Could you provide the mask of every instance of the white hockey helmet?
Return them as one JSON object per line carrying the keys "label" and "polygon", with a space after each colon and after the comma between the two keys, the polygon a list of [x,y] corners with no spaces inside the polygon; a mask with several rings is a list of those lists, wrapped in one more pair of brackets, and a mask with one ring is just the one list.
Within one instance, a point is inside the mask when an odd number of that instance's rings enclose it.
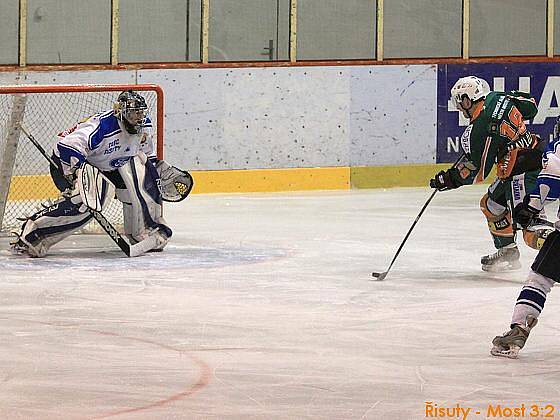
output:
{"label": "white hockey helmet", "polygon": [[486,80],[473,76],[465,76],[467,77],[460,78],[454,85],[451,90],[451,98],[456,108],[458,108],[465,96],[469,98],[473,102],[486,97],[490,92],[490,88],[488,83]]}

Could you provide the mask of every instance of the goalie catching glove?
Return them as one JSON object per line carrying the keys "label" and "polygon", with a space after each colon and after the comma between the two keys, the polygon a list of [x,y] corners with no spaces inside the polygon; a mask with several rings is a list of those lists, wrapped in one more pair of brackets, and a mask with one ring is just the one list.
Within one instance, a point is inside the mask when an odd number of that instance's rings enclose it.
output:
{"label": "goalie catching glove", "polygon": [[185,199],[189,194],[193,187],[193,180],[191,176],[188,172],[177,168],[168,164],[165,161],[161,160],[156,163],[156,169],[160,178],[160,187],[163,201],[172,202],[179,202]]}

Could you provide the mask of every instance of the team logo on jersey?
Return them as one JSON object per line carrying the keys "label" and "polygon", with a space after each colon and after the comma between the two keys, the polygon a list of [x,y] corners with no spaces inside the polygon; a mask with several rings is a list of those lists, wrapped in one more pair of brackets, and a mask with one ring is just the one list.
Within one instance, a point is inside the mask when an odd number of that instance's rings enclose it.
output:
{"label": "team logo on jersey", "polygon": [[470,147],[470,142],[471,132],[474,124],[470,124],[465,130],[462,135],[461,138],[461,145],[465,153],[468,154],[471,152]]}
{"label": "team logo on jersey", "polygon": [[131,158],[130,156],[128,157],[123,157],[111,160],[110,164],[111,166],[116,168],[124,166]]}
{"label": "team logo on jersey", "polygon": [[511,183],[512,193],[513,204],[514,208],[517,204],[521,203],[525,195],[524,174],[513,176],[512,185]]}
{"label": "team logo on jersey", "polygon": [[104,155],[107,155],[120,150],[121,146],[120,145],[120,139],[117,138],[108,144],[107,147],[104,152]]}
{"label": "team logo on jersey", "polygon": [[143,145],[147,142],[147,135],[146,133],[142,133],[141,139],[140,140],[140,144]]}
{"label": "team logo on jersey", "polygon": [[63,138],[70,134],[76,130],[78,126],[78,124],[77,124],[71,128],[68,129],[61,132],[57,134],[57,136]]}

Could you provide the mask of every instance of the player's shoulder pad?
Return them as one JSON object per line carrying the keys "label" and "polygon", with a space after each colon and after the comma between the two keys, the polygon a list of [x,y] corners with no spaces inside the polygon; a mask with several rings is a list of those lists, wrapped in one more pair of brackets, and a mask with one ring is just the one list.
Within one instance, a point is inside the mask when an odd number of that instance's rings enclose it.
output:
{"label": "player's shoulder pad", "polygon": [[108,112],[94,116],[96,122],[94,122],[97,126],[94,130],[90,135],[88,141],[88,145],[91,150],[93,150],[97,148],[105,138],[110,137],[117,134],[121,132],[122,130],[117,119],[114,115],[112,111],[108,111]]}

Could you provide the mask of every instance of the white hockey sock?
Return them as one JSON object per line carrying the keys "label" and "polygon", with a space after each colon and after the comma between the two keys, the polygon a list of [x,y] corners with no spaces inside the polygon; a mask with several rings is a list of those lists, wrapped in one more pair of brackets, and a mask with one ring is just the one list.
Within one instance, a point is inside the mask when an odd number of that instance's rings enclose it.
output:
{"label": "white hockey sock", "polygon": [[517,299],[512,318],[511,325],[516,324],[525,325],[528,314],[538,318],[544,307],[547,295],[554,285],[554,281],[531,270],[527,279]]}

